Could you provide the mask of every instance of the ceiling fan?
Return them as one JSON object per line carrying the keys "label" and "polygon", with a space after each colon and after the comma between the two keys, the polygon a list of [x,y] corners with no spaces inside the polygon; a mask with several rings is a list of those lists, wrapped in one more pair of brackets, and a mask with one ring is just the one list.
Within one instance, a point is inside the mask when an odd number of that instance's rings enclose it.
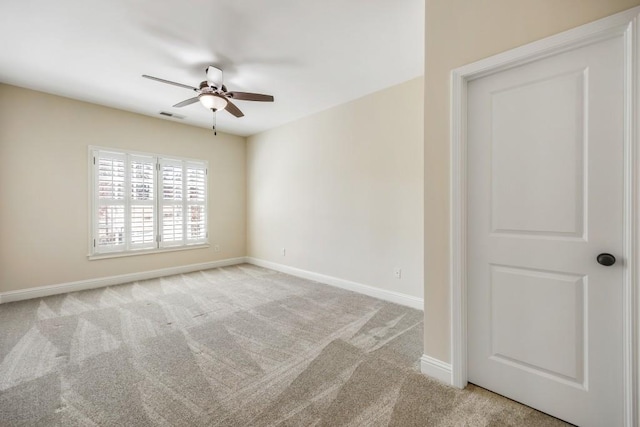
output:
{"label": "ceiling fan", "polygon": [[270,95],[233,91],[228,91],[226,87],[223,83],[223,73],[221,69],[213,66],[208,66],[205,71],[206,73],[206,80],[201,82],[198,88],[148,75],[141,75],[145,78],[180,87],[192,90],[198,94],[198,95],[173,105],[173,107],[183,107],[195,103],[199,101],[204,107],[213,111],[214,115],[214,132],[215,130],[215,112],[225,110],[236,117],[243,117],[244,113],[230,100],[270,102],[274,102],[274,97]]}

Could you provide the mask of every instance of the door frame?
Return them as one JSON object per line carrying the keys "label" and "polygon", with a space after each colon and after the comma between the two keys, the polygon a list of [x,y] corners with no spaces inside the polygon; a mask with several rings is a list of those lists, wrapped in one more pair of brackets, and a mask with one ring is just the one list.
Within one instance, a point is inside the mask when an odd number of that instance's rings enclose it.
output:
{"label": "door frame", "polygon": [[624,426],[629,427],[637,426],[640,421],[640,312],[640,263],[638,258],[640,254],[640,132],[638,127],[640,111],[640,6],[579,27],[458,68],[451,72],[450,150],[450,271],[451,333],[451,382],[455,387],[464,388],[467,384],[467,225],[467,129],[467,88],[468,82],[565,51],[622,35],[625,43],[624,62],[624,186],[623,251],[621,259],[625,260],[623,276],[623,330]]}

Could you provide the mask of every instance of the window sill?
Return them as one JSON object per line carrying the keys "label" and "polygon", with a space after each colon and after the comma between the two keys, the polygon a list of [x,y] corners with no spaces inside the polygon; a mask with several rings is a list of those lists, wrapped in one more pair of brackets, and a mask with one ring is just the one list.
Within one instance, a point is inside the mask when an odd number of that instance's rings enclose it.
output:
{"label": "window sill", "polygon": [[207,242],[203,244],[195,244],[186,246],[170,247],[155,249],[134,250],[122,252],[118,252],[97,254],[89,255],[87,256],[89,260],[96,260],[114,258],[134,256],[180,251],[198,249],[203,249],[211,247]]}

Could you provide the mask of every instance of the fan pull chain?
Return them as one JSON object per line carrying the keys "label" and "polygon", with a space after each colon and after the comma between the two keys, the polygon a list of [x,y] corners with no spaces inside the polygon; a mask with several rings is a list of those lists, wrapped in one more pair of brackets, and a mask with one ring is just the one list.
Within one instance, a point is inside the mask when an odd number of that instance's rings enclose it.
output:
{"label": "fan pull chain", "polygon": [[212,109],[213,113],[213,126],[214,136],[217,136],[216,123],[216,111]]}

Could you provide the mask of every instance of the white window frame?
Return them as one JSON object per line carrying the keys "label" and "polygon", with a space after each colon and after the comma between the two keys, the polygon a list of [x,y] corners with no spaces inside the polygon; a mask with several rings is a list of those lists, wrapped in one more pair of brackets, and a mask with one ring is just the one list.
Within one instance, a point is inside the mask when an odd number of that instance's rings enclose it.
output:
{"label": "white window frame", "polygon": [[[94,146],[88,146],[89,206],[88,256],[89,260],[184,250],[203,248],[209,247],[208,232],[208,162],[204,160],[188,158],[114,148]],[[161,166],[164,162],[182,166],[183,176],[182,201],[172,204],[182,204],[183,208],[182,241],[164,244],[162,232],[163,221],[162,210],[164,205],[167,201],[162,200],[162,187]],[[121,202],[111,202],[99,199],[97,190],[98,176],[98,161],[101,152],[125,160],[125,199]],[[187,240],[187,220],[186,216],[188,207],[194,203],[187,200],[187,187],[186,172],[188,167],[203,168],[205,172],[204,181],[204,202],[200,201],[195,203],[204,206],[204,238]],[[125,242],[121,245],[101,249],[98,244],[98,206],[106,204],[123,205],[125,212]],[[155,238],[152,243],[135,244],[131,242],[131,204],[150,205],[154,207],[154,232]],[[131,162],[137,160],[149,160],[153,161],[153,200],[133,200],[131,193]]]}

